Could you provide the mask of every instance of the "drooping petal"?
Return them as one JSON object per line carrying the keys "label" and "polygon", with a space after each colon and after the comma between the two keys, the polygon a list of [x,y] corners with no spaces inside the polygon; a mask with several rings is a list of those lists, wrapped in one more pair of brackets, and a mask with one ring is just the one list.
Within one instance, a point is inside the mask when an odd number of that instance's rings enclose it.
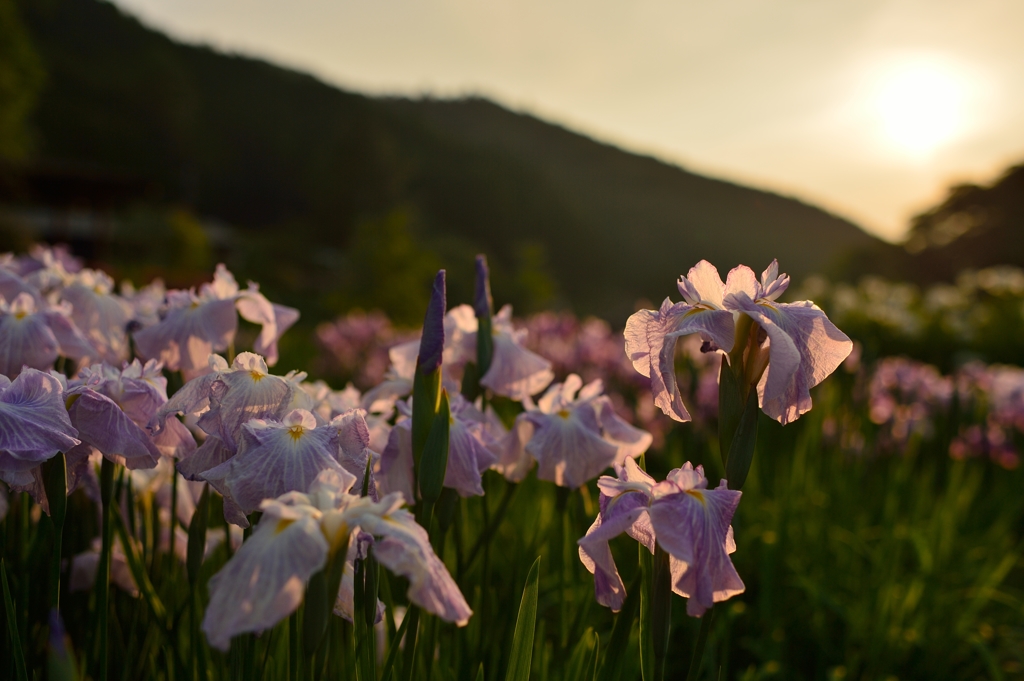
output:
{"label": "drooping petal", "polygon": [[593,408],[597,409],[603,438],[618,448],[614,463],[621,465],[628,459],[634,459],[638,457],[648,449],[653,441],[652,434],[628,423],[617,414],[610,400],[606,397],[599,397],[593,401]]}
{"label": "drooping petal", "polygon": [[110,293],[112,283],[104,273],[89,271],[61,291],[61,299],[72,305],[71,319],[95,351],[91,356],[101,361],[119,365],[123,361],[128,359],[129,349],[127,326],[132,314],[130,306],[121,298]]}
{"label": "drooping petal", "polygon": [[459,589],[443,564],[432,549],[427,532],[417,524],[411,513],[400,508],[379,516],[368,514],[360,518],[359,527],[378,538],[373,549],[376,559],[391,571],[409,579],[408,597],[413,602],[446,621],[456,623],[459,627],[467,624],[472,612]]}
{"label": "drooping petal", "polygon": [[105,457],[130,469],[155,467],[160,459],[160,453],[146,432],[131,420],[112,399],[83,386],[72,390],[69,399],[68,413],[79,434],[80,439],[101,451]]}
{"label": "drooping petal", "polygon": [[706,309],[680,303],[674,305],[667,297],[659,310],[639,310],[628,319],[624,333],[626,341],[626,353],[637,371],[651,379],[651,388],[656,404],[665,414],[678,421],[684,422],[690,420],[690,416],[683,403],[678,388],[675,372],[675,346],[680,337],[699,332],[713,341],[720,348],[727,351],[733,347],[735,329],[732,313],[725,310]]}
{"label": "drooping petal", "polygon": [[833,372],[852,351],[853,342],[830,321],[822,310],[809,301],[787,304],[774,303],[758,304],[742,293],[726,297],[729,307],[751,316],[768,334],[770,359],[767,371],[758,387],[761,406],[765,413],[784,424],[795,420],[812,407],[809,390]]}
{"label": "drooping petal", "polygon": [[416,498],[415,491],[417,486],[413,477],[414,462],[412,452],[411,421],[407,418],[400,421],[391,429],[386,446],[382,453],[378,469],[375,473],[375,479],[381,492],[385,494],[400,492],[407,499],[412,500]]}
{"label": "drooping petal", "polygon": [[741,492],[727,489],[724,481],[714,490],[692,488],[686,491],[659,497],[651,503],[649,513],[658,543],[673,559],[673,591],[688,598],[687,613],[692,616],[700,616],[715,603],[742,592],[745,588],[729,557],[730,522],[739,503]]}
{"label": "drooping petal", "polygon": [[535,428],[532,422],[526,417],[526,413],[522,413],[517,416],[511,429],[492,443],[489,448],[495,456],[496,460],[492,467],[511,482],[520,482],[524,479],[534,464],[534,460],[526,451],[526,446],[533,436]]}
{"label": "drooping petal", "polygon": [[277,343],[286,330],[296,323],[300,315],[299,311],[293,308],[272,303],[260,292],[255,284],[250,283],[248,290],[241,292],[236,299],[236,307],[242,318],[252,323],[261,325],[261,332],[253,346],[254,351],[266,358],[268,366],[274,366],[278,358]]}
{"label": "drooping petal", "polygon": [[292,505],[270,502],[264,506],[264,514],[254,532],[222,569],[209,580],[210,601],[203,620],[202,628],[212,646],[225,651],[229,648],[231,638],[240,633],[261,631],[270,628],[296,610],[302,601],[306,583],[311,576],[323,568],[328,554],[328,545],[318,523],[316,511],[311,506]]}
{"label": "drooping petal", "polygon": [[570,410],[564,409],[554,414],[527,413],[527,417],[537,429],[525,450],[538,461],[538,479],[554,481],[558,485],[575,489],[613,464],[619,448],[603,439],[595,410],[590,403],[583,403]]}
{"label": "drooping petal", "polygon": [[584,565],[595,577],[595,594],[598,602],[616,612],[620,610],[625,598],[625,588],[613,559],[609,546],[609,541],[639,523],[643,524],[647,523],[648,497],[639,491],[629,491],[607,501],[601,513],[595,520],[585,536],[578,541],[580,558]]}
{"label": "drooping petal", "polygon": [[11,470],[27,470],[52,457],[59,451],[67,452],[80,443],[78,432],[72,424],[63,400],[61,383],[54,377],[34,369],[26,369],[15,380],[0,388],[0,469]]}
{"label": "drooping petal", "polygon": [[157,324],[136,332],[134,337],[139,354],[146,359],[158,359],[171,371],[181,370],[188,380],[209,371],[208,358],[211,353],[226,350],[236,334],[238,321],[233,298],[201,301],[186,298],[170,308],[164,318]]}
{"label": "drooping petal", "polygon": [[0,374],[8,376],[17,376],[23,366],[43,370],[52,367],[59,354],[60,346],[46,316],[36,312],[35,302],[29,294],[21,293],[9,307],[0,308]]}
{"label": "drooping petal", "polygon": [[196,450],[185,457],[181,458],[176,467],[178,471],[187,481],[202,481],[201,475],[207,471],[227,461],[235,454],[235,450],[227,445],[217,436],[209,435]]}
{"label": "drooping petal", "polygon": [[491,364],[487,372],[480,380],[480,384],[490,389],[496,393],[514,400],[523,400],[538,393],[550,384],[554,377],[550,361],[521,346],[512,334],[496,326],[494,333],[494,349]]}
{"label": "drooping petal", "polygon": [[[362,409],[351,409],[331,419],[330,426],[336,431],[338,444],[337,459],[343,469],[354,476],[353,489],[362,490],[368,461],[376,454],[370,450],[370,432],[365,418],[366,412]],[[371,474],[371,480],[368,486],[371,494],[376,494],[376,487]]]}

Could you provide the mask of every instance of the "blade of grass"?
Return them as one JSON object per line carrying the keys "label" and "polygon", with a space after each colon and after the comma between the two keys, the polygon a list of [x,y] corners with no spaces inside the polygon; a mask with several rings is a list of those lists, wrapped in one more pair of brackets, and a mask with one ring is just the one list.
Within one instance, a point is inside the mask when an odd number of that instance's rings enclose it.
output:
{"label": "blade of grass", "polygon": [[397,656],[400,648],[400,644],[404,636],[410,620],[407,612],[394,636],[389,647],[388,654],[383,667],[381,681],[390,681]]}
{"label": "blade of grass", "polygon": [[539,589],[539,578],[540,556],[534,562],[528,574],[516,623],[508,669],[506,675],[506,681],[529,681],[537,614],[537,605]]}

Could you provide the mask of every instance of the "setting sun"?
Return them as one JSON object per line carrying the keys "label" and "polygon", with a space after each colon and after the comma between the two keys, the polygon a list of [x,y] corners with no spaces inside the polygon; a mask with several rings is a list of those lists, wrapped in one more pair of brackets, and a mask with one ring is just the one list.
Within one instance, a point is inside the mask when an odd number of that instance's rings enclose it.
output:
{"label": "setting sun", "polygon": [[965,104],[969,89],[967,81],[954,67],[932,59],[915,59],[887,67],[873,83],[872,112],[887,143],[913,155],[928,155],[958,136],[965,128]]}

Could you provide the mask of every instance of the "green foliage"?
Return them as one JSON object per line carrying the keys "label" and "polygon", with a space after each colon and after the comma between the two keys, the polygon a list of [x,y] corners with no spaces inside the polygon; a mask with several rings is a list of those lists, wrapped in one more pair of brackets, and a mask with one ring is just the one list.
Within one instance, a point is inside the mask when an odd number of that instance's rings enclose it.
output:
{"label": "green foliage", "polygon": [[30,36],[21,18],[18,0],[0,0],[0,160],[14,160],[23,158],[31,151],[33,142],[29,121],[45,78],[43,66]]}
{"label": "green foliage", "polygon": [[[25,16],[49,76],[33,121],[39,133],[42,156],[106,168],[148,182],[147,200],[157,205],[186,206],[193,214],[237,228],[226,259],[243,277],[257,275],[269,292],[318,300],[349,267],[363,267],[350,252],[369,224],[391,230],[397,214],[411,226],[419,251],[466,263],[465,280],[472,287],[472,254],[488,252],[496,283],[495,296],[527,312],[552,304],[617,319],[633,311],[637,297],[659,300],[671,292],[663,284],[679,275],[678,262],[705,257],[729,267],[741,261],[756,265],[770,251],[794,277],[822,270],[845,249],[875,242],[850,223],[791,199],[703,177],[650,158],[637,156],[480,99],[454,101],[375,99],[335,89],[313,78],[261,62],[176,43],[120,13],[114,5],[93,0],[56,0],[26,4]],[[404,320],[420,295],[408,289],[409,304],[393,291],[361,293],[386,298],[391,313]],[[337,303],[366,305],[344,290]],[[308,316],[326,320],[315,307],[302,306]],[[380,277],[361,286],[386,286]],[[461,274],[453,269],[453,294]]]}

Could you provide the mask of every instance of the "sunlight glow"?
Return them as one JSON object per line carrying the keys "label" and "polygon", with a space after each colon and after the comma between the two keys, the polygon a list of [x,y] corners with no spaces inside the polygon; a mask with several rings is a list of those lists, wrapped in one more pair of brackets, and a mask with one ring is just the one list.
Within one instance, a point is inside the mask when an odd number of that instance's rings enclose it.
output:
{"label": "sunlight glow", "polygon": [[964,130],[966,124],[965,107],[969,86],[964,77],[952,66],[935,59],[919,58],[888,65],[875,82],[872,89],[871,106],[882,133],[888,143],[912,155],[919,156],[928,155],[952,140]]}

